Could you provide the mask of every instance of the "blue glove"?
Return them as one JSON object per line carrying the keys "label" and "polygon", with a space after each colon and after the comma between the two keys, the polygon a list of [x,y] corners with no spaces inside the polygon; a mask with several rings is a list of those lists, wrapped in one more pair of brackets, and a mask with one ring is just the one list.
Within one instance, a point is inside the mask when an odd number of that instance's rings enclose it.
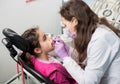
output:
{"label": "blue glove", "polygon": [[57,37],[54,37],[53,40],[55,45],[55,49],[54,49],[56,54],[62,59],[63,59],[63,58],[68,56],[68,54],[70,47],[65,44],[64,41]]}

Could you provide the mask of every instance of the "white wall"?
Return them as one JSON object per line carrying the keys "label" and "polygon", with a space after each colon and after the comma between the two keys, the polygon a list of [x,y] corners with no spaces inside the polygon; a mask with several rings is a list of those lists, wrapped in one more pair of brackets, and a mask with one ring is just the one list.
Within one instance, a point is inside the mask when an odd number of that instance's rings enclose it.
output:
{"label": "white wall", "polygon": [[[60,20],[59,9],[62,4],[62,0],[36,0],[32,2],[28,3],[25,2],[25,0],[0,0],[0,42],[3,37],[2,32],[2,30],[5,28],[10,28],[14,30],[15,31],[20,34],[28,28],[32,27],[34,25],[39,25],[43,31],[47,32],[48,33],[59,34],[61,33]],[[0,84],[2,84],[9,79],[14,75],[16,74],[16,64],[9,55],[9,53],[6,48],[5,48],[1,42],[0,43]]]}

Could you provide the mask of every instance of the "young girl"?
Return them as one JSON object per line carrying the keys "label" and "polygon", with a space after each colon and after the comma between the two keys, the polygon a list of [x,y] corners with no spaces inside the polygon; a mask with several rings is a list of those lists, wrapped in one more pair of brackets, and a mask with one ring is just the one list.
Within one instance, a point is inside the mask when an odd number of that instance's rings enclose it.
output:
{"label": "young girl", "polygon": [[54,84],[77,84],[77,83],[70,75],[66,70],[60,63],[60,62],[56,60],[51,56],[48,53],[54,49],[54,43],[52,39],[50,38],[43,32],[37,27],[36,28],[32,28],[25,31],[22,36],[24,39],[28,41],[30,48],[28,52],[32,55],[29,58],[31,59],[29,60],[34,67],[34,69],[41,73],[46,77],[53,81]]}

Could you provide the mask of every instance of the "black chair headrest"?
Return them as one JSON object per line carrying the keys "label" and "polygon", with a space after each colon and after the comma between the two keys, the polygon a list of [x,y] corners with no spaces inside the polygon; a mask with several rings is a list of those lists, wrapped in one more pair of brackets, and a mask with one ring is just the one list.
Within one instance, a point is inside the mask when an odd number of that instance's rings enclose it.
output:
{"label": "black chair headrest", "polygon": [[29,50],[29,45],[26,40],[19,35],[14,31],[8,28],[6,28],[3,30],[3,34],[9,39],[11,43],[19,49],[26,52]]}
{"label": "black chair headrest", "polygon": [[[10,52],[11,55],[14,60],[19,63],[16,59],[13,58],[17,55],[17,51],[14,49],[13,45],[19,49],[25,52],[27,52],[29,49],[29,45],[26,40],[19,35],[14,31],[8,28],[6,28],[3,30],[3,34],[7,37],[2,40],[3,44],[7,47]],[[45,84],[53,84],[49,79],[45,77],[40,73],[38,73],[38,72],[34,70],[34,68],[28,65],[23,59],[25,56],[24,55],[26,54],[22,53],[19,57],[18,55],[18,60],[22,63],[24,68],[30,73],[37,79],[38,79],[39,82],[45,82]]]}

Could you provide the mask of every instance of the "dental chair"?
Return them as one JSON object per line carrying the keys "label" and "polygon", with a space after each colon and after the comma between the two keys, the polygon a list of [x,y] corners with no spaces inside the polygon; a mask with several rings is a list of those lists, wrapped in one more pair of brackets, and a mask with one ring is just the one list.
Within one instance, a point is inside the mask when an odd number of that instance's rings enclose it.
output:
{"label": "dental chair", "polygon": [[[26,41],[27,40],[25,40],[19,35],[14,31],[8,28],[5,28],[3,31],[3,35],[6,37],[2,39],[2,42],[9,51],[10,52],[10,56],[14,59],[13,60],[17,62],[18,64],[19,65],[23,67],[23,74],[28,75],[26,74],[29,73],[33,76],[33,77],[39,81],[39,84],[53,84],[52,81],[51,81],[47,78],[45,77],[40,73],[35,70],[34,70],[33,66],[29,65],[24,59],[25,59],[25,56],[28,50],[29,50],[29,46]],[[18,52],[18,50],[20,51],[22,52]],[[25,79],[25,77],[23,76],[24,78],[22,79]],[[24,80],[23,83],[24,84],[25,84]],[[24,72],[28,72],[27,73],[26,73]]]}

